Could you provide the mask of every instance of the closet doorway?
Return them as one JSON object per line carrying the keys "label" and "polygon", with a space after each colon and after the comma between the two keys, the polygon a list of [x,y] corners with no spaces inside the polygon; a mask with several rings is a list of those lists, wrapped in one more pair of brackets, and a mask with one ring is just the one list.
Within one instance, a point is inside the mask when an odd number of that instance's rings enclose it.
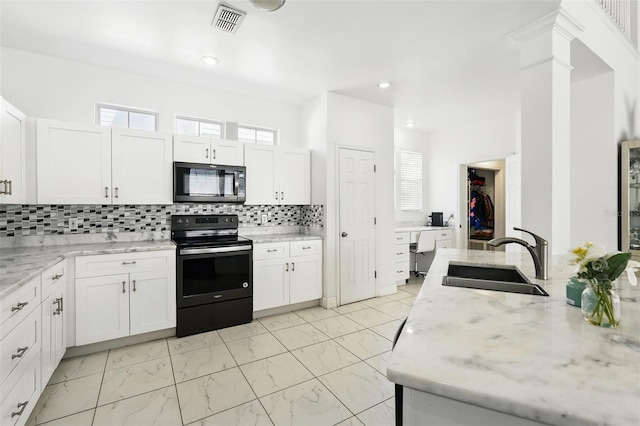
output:
{"label": "closet doorway", "polygon": [[460,176],[460,215],[461,219],[459,238],[459,247],[480,250],[494,250],[486,242],[492,239],[505,236],[505,204],[506,200],[505,181],[505,160],[495,160],[461,165]]}

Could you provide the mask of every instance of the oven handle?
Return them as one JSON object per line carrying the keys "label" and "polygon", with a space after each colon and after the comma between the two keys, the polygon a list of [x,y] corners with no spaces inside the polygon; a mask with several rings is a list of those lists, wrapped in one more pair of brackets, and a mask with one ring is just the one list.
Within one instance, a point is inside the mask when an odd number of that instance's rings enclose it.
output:
{"label": "oven handle", "polygon": [[249,245],[243,245],[241,246],[226,247],[206,248],[201,248],[181,249],[179,252],[180,255],[201,254],[217,253],[234,252],[251,250],[253,246]]}

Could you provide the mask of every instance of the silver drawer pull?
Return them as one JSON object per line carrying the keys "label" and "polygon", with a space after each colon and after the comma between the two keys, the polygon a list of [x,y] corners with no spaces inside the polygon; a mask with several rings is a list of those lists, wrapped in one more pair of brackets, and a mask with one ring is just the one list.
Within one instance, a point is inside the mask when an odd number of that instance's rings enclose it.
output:
{"label": "silver drawer pull", "polygon": [[402,252],[398,252],[395,254],[400,255],[405,254]]}
{"label": "silver drawer pull", "polygon": [[25,401],[25,402],[17,404],[18,410],[17,412],[13,412],[11,413],[11,417],[17,416],[21,416],[25,409],[28,404],[28,401]]}
{"label": "silver drawer pull", "polygon": [[122,293],[124,294],[126,291],[125,287],[126,283],[124,280],[122,283]]}
{"label": "silver drawer pull", "polygon": [[309,246],[305,246],[301,248],[304,250],[310,249],[313,247]]}
{"label": "silver drawer pull", "polygon": [[18,311],[24,308],[30,302],[19,302],[17,305],[12,307],[11,309],[12,313],[14,311]]}
{"label": "silver drawer pull", "polygon": [[136,280],[133,280],[133,292],[136,292]]}
{"label": "silver drawer pull", "polygon": [[122,265],[131,265],[136,264],[136,263],[135,259],[134,261],[124,261],[123,260]]}
{"label": "silver drawer pull", "polygon": [[405,271],[402,270],[398,270],[397,273],[402,273]]}
{"label": "silver drawer pull", "polygon": [[52,281],[55,281],[61,278],[64,274],[57,274],[52,276]]}
{"label": "silver drawer pull", "polygon": [[16,358],[21,358],[29,348],[28,346],[26,347],[22,347],[17,349],[16,354],[12,354],[11,358],[12,360]]}
{"label": "silver drawer pull", "polygon": [[279,250],[275,249],[269,249],[266,251],[270,253],[272,252],[276,252]]}
{"label": "silver drawer pull", "polygon": [[402,240],[405,238],[401,237],[397,237],[396,240]]}

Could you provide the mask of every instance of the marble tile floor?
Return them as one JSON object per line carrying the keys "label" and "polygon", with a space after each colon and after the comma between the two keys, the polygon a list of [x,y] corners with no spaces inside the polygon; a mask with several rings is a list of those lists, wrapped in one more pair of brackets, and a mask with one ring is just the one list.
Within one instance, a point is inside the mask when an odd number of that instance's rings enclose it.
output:
{"label": "marble tile floor", "polygon": [[407,315],[423,280],[413,279],[396,294],[354,303],[330,310],[318,307],[262,318],[248,324],[182,338],[163,339],[62,361],[41,396],[27,424],[52,426],[189,425],[358,425],[376,426],[394,425],[394,386],[386,378],[386,367],[396,329]]}

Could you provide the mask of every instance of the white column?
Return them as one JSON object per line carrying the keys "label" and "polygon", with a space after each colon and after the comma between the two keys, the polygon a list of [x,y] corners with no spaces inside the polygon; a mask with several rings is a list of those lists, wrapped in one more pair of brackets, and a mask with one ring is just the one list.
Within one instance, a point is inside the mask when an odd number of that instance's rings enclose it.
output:
{"label": "white column", "polygon": [[571,83],[570,42],[582,28],[561,9],[509,34],[511,38],[521,44],[521,89],[522,227],[541,236],[549,241],[552,254],[564,253],[570,246],[570,89]]}

